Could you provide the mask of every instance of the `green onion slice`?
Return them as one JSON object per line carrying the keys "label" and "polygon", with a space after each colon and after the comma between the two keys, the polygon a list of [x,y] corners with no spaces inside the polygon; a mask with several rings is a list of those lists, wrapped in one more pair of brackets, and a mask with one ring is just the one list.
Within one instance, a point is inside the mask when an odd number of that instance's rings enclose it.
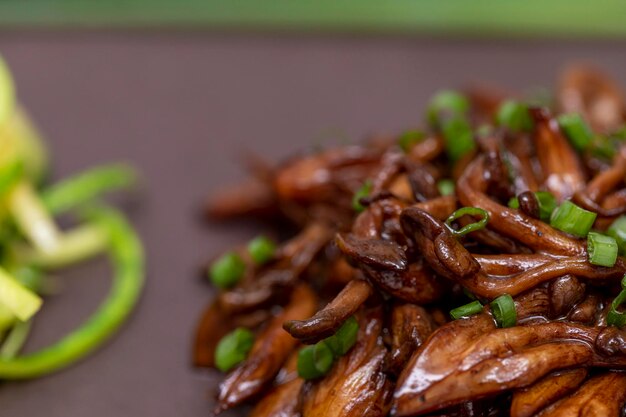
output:
{"label": "green onion slice", "polygon": [[508,207],[514,209],[519,209],[519,201],[517,197],[512,197],[508,202]]}
{"label": "green onion slice", "polygon": [[213,263],[210,268],[209,273],[210,278],[214,285],[221,289],[227,289],[232,287],[237,284],[244,274],[246,269],[245,261],[235,252],[230,252],[225,254]]}
{"label": "green onion slice", "polygon": [[579,114],[572,113],[570,114],[563,114],[557,118],[560,128],[573,146],[578,151],[583,151],[593,142],[593,133],[587,124]]}
{"label": "green onion slice", "polygon": [[539,191],[534,193],[539,205],[540,219],[544,221],[549,221],[554,210],[556,209],[557,203],[555,196],[552,193],[544,191]]}
{"label": "green onion slice", "polygon": [[320,341],[314,345],[307,346],[299,351],[297,367],[299,376],[307,380],[319,378],[327,373],[333,365],[335,359],[344,355],[353,347],[357,340],[359,328],[357,319],[352,315],[342,325],[334,335]]}
{"label": "green onion slice", "polygon": [[485,138],[493,134],[494,129],[493,129],[492,125],[488,124],[482,124],[476,128],[476,136],[480,138]]}
{"label": "green onion slice", "polygon": [[332,367],[334,360],[333,354],[329,346],[322,340],[314,345],[306,346],[299,351],[297,365],[298,375],[305,380],[309,380],[316,379],[326,374]]}
{"label": "green onion slice", "polygon": [[402,149],[404,153],[408,153],[414,145],[418,143],[423,140],[425,136],[424,132],[417,130],[410,130],[401,134],[398,139],[398,146]]}
{"label": "green onion slice", "polygon": [[457,161],[468,153],[475,149],[476,145],[471,126],[466,118],[459,117],[455,117],[441,122],[441,132],[443,136],[448,157],[453,161]]}
{"label": "green onion slice", "polygon": [[[450,229],[453,233],[459,236],[463,236],[471,232],[477,231],[485,228],[489,220],[489,213],[485,210],[475,207],[464,207],[457,210],[449,216],[445,223]],[[452,222],[464,216],[464,215],[477,216],[482,218],[478,221],[467,225],[458,230],[454,230],[451,226]]]}
{"label": "green onion slice", "polygon": [[439,92],[432,98],[428,107],[428,120],[431,126],[441,132],[444,139],[446,151],[449,157],[452,161],[456,161],[475,148],[475,144],[471,126],[466,116],[469,110],[469,101],[461,94],[457,92],[448,90]]}
{"label": "green onion slice", "polygon": [[427,110],[429,123],[434,127],[439,125],[442,117],[464,115],[469,111],[470,105],[468,99],[458,92],[450,90],[444,90],[436,93],[431,99]]}
{"label": "green onion slice", "polygon": [[611,138],[601,135],[595,135],[591,144],[589,147],[591,154],[596,157],[607,160],[612,160],[616,153],[619,143],[617,139]]}
{"label": "green onion slice", "polygon": [[607,231],[607,234],[615,239],[618,246],[619,252],[621,255],[626,254],[626,214],[616,219],[610,226]]}
{"label": "green onion slice", "polygon": [[[622,290],[614,300],[612,301],[611,306],[607,314],[606,320],[608,325],[619,327],[623,327],[626,323],[626,313],[619,310],[620,305],[626,301],[626,289],[622,289]],[[626,276],[625,276],[622,282],[626,279]]]}
{"label": "green onion slice", "polygon": [[496,120],[498,125],[503,126],[514,132],[531,131],[534,124],[532,119],[529,113],[528,108],[525,104],[511,100],[507,100],[500,106],[496,115]]}
{"label": "green onion slice", "polygon": [[[539,216],[541,220],[546,222],[549,221],[551,216],[557,205],[556,199],[552,193],[543,191],[539,191],[533,193],[537,201],[539,209]],[[519,209],[519,201],[517,197],[512,197],[508,202],[508,208]]]}
{"label": "green onion slice", "polygon": [[477,297],[470,291],[467,288],[463,287],[462,290],[465,296],[469,298],[471,300],[477,300]]}
{"label": "green onion slice", "polygon": [[622,126],[618,128],[610,134],[611,138],[621,142],[626,141],[626,125],[622,125]]}
{"label": "green onion slice", "polygon": [[483,305],[477,300],[476,300],[469,303],[459,307],[455,308],[450,311],[450,316],[455,320],[464,317],[466,317],[480,313],[482,311]]}
{"label": "green onion slice", "polygon": [[439,181],[438,181],[437,185],[439,192],[442,196],[445,196],[454,195],[455,191],[455,184],[453,180],[449,179],[443,179]]}
{"label": "green onion slice", "polygon": [[333,353],[334,357],[340,357],[348,352],[356,342],[358,334],[359,327],[357,319],[353,316],[352,316],[346,320],[333,336],[328,337],[324,340]]}
{"label": "green onion slice", "polygon": [[587,243],[587,247],[589,260],[590,264],[608,267],[614,266],[618,253],[618,246],[615,239],[612,237],[595,232],[589,232]]}
{"label": "green onion slice", "polygon": [[490,305],[492,312],[498,326],[499,327],[503,328],[515,326],[517,321],[517,315],[514,300],[508,293],[500,296],[491,302]]}
{"label": "green onion slice", "polygon": [[589,232],[598,214],[586,210],[569,201],[564,201],[552,214],[550,221],[552,227],[579,237],[585,237]]}
{"label": "green onion slice", "polygon": [[272,240],[265,236],[259,236],[249,242],[247,248],[250,255],[254,262],[260,265],[264,264],[273,258],[276,249],[276,245]]}
{"label": "green onion slice", "polygon": [[250,330],[243,328],[238,328],[223,337],[219,342],[215,351],[215,363],[217,368],[223,372],[226,372],[245,360],[254,343],[254,335]]}
{"label": "green onion slice", "polygon": [[369,196],[373,185],[371,181],[368,179],[354,195],[352,201],[352,205],[353,209],[357,212],[361,212],[365,210],[365,207],[361,204],[360,200],[365,197]]}

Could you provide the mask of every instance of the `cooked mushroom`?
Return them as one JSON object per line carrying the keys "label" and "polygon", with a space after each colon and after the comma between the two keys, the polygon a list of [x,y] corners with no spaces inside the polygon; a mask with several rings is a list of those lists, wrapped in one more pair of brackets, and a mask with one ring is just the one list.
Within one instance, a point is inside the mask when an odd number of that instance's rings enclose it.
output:
{"label": "cooked mushroom", "polygon": [[272,380],[297,344],[295,340],[281,328],[285,321],[305,318],[314,312],[317,304],[315,294],[304,284],[297,287],[293,292],[290,303],[269,323],[267,327],[258,337],[246,361],[229,374],[221,384],[216,411],[223,411],[249,399],[260,392]]}
{"label": "cooked mushroom", "polygon": [[[626,311],[626,279],[626,204],[626,147],[621,139],[626,114],[622,95],[606,77],[580,68],[565,75],[558,94],[559,108],[539,108],[474,89],[471,101],[457,91],[442,91],[430,102],[425,132],[411,130],[394,138],[374,138],[361,145],[339,146],[292,159],[281,165],[257,164],[249,184],[219,195],[208,208],[215,219],[271,214],[282,234],[296,231],[283,245],[256,239],[221,258],[211,268],[210,277],[221,290],[200,321],[194,347],[194,364],[228,371],[218,393],[217,413],[243,403],[253,403],[253,417],[417,416],[478,417],[544,417],[577,415],[620,416],[626,404],[626,328]],[[581,113],[563,117],[562,111]]]}
{"label": "cooked mushroom", "polygon": [[364,314],[360,322],[358,339],[356,344],[348,354],[340,358],[330,373],[322,380],[312,383],[308,383],[303,392],[304,396],[302,410],[302,417],[325,417],[329,416],[344,417],[357,417],[364,416],[381,417],[386,416],[389,410],[392,391],[392,383],[383,371],[383,364],[386,351],[382,345],[380,337],[382,329],[382,312],[378,309]]}

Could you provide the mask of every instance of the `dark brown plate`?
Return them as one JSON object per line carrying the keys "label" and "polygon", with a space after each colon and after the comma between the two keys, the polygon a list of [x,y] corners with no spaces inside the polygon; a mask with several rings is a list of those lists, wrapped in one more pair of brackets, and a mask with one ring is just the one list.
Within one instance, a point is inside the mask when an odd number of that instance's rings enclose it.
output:
{"label": "dark brown plate", "polygon": [[[211,296],[211,289],[198,278],[198,266],[210,256],[257,233],[259,227],[244,225],[202,227],[197,211],[206,194],[220,185],[244,177],[236,161],[239,150],[255,151],[273,160],[312,146],[323,137],[338,137],[338,130],[354,141],[371,132],[394,132],[419,124],[426,99],[436,89],[484,79],[513,89],[549,85],[564,64],[582,59],[604,68],[626,86],[624,43],[525,42],[355,38],[287,38],[190,34],[102,33],[39,33],[2,33],[0,49],[16,73],[20,97],[44,131],[54,157],[54,178],[106,161],[126,160],[138,166],[145,178],[144,191],[130,203],[122,199],[146,242],[149,274],[145,295],[133,319],[106,347],[73,368],[40,380],[4,384],[0,389],[0,406],[2,417],[69,417],[206,416],[211,408],[210,395],[217,379],[189,367],[190,339],[199,314]],[[51,342],[83,320],[105,294],[109,280],[104,263],[93,263],[68,272],[63,295],[50,299],[36,323],[29,349]]]}

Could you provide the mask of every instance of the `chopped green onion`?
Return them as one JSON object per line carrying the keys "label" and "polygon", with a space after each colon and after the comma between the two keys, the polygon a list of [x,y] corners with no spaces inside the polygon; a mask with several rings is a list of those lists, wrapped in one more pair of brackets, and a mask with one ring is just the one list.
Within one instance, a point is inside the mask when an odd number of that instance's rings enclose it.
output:
{"label": "chopped green onion", "polygon": [[573,113],[569,114],[563,114],[557,118],[560,127],[566,136],[577,151],[583,151],[592,143],[593,137],[593,133],[587,124],[579,114]]}
{"label": "chopped green onion", "polygon": [[591,144],[590,147],[591,154],[596,157],[601,158],[608,160],[612,160],[616,153],[616,149],[618,146],[617,140],[615,139],[600,135],[595,135]]}
{"label": "chopped green onion", "polygon": [[482,312],[483,305],[477,300],[456,308],[455,308],[450,311],[450,316],[455,320],[464,317],[470,316]]}
{"label": "chopped green onion", "polygon": [[400,135],[398,139],[398,144],[403,151],[403,152],[408,153],[414,145],[418,143],[424,139],[425,135],[422,131],[416,130],[409,130]]}
{"label": "chopped green onion", "polygon": [[598,214],[586,210],[569,201],[564,201],[552,214],[550,221],[552,227],[579,237],[585,237],[590,230]]}
{"label": "chopped green onion", "polygon": [[29,183],[23,181],[16,185],[10,195],[9,202],[9,208],[19,228],[38,250],[42,252],[54,252],[59,244],[60,232],[47,210],[42,203],[35,191]]}
{"label": "chopped green onion", "polygon": [[354,316],[352,316],[346,320],[333,336],[328,337],[324,341],[329,347],[335,357],[342,356],[348,352],[356,342],[359,328],[358,322]]}
{"label": "chopped green onion", "polygon": [[489,124],[481,124],[476,130],[476,136],[482,138],[484,138],[490,136],[493,132],[493,127]]}
{"label": "chopped green onion", "polygon": [[469,109],[469,102],[464,96],[457,92],[453,91],[441,91],[432,98],[428,108],[428,120],[432,127],[440,131],[444,139],[446,151],[449,157],[452,161],[456,161],[476,147],[471,126],[466,116]]}
{"label": "chopped green onion", "polygon": [[588,236],[587,247],[589,260],[590,264],[608,267],[612,267],[616,261],[618,253],[618,247],[616,241],[613,237],[608,236],[595,232],[589,232]]}
{"label": "chopped green onion", "polygon": [[[489,220],[489,213],[485,210],[479,208],[473,207],[464,207],[457,210],[449,216],[445,223],[455,235],[463,236],[471,232],[477,231],[483,229],[487,224]],[[481,217],[481,220],[467,225],[458,230],[454,230],[451,225],[453,221],[454,221],[466,215],[475,216]]]}
{"label": "chopped green onion", "polygon": [[5,340],[0,348],[0,356],[4,359],[11,359],[18,355],[28,336],[31,328],[31,320],[23,322],[17,321],[6,337]]}
{"label": "chopped green onion", "polygon": [[465,114],[469,111],[470,105],[466,97],[456,91],[448,90],[444,90],[436,93],[431,99],[427,110],[429,123],[434,127],[439,125],[443,115],[447,116],[452,115],[456,116]]}
{"label": "chopped green onion", "polygon": [[344,355],[353,347],[357,340],[359,328],[357,319],[351,315],[342,325],[335,334],[313,345],[307,346],[299,351],[297,367],[299,376],[307,380],[319,378],[327,373],[332,366],[335,359]]}
{"label": "chopped green onion", "polygon": [[500,296],[491,302],[490,305],[492,312],[498,326],[499,327],[503,328],[515,326],[517,321],[517,315],[514,300],[508,293]]}
{"label": "chopped green onion", "polygon": [[251,257],[256,263],[260,265],[265,263],[272,259],[276,250],[276,246],[274,242],[270,239],[265,236],[259,236],[254,239],[250,241],[247,248],[249,253]]}
{"label": "chopped green onion", "polygon": [[502,154],[502,158],[505,168],[506,166],[506,174],[510,183],[512,183],[515,182],[518,175],[516,168],[514,166],[508,153],[504,153]]}
{"label": "chopped green onion", "polygon": [[621,142],[626,140],[626,125],[622,125],[621,127],[612,132],[610,136],[614,139]]}
{"label": "chopped green onion", "polygon": [[133,169],[125,165],[112,165],[94,168],[60,182],[43,191],[42,195],[42,199],[47,208],[53,213],[57,214],[76,207],[95,198],[104,193],[118,189],[132,187],[136,182],[137,175]]}
{"label": "chopped green onion", "polygon": [[368,179],[354,195],[352,201],[352,205],[353,209],[357,212],[362,212],[366,208],[361,204],[360,200],[366,197],[370,194],[372,187],[372,182]]}
{"label": "chopped green onion", "polygon": [[223,337],[219,342],[215,351],[215,363],[217,368],[223,372],[226,372],[245,360],[254,343],[254,334],[246,328],[238,328]]}
{"label": "chopped green onion", "polygon": [[328,345],[323,340],[314,345],[306,346],[299,351],[297,365],[298,375],[305,380],[310,380],[318,378],[325,375],[331,368],[334,361],[333,353]]}
{"label": "chopped green onion", "polygon": [[477,300],[477,297],[471,292],[466,288],[464,287],[463,286],[462,290],[465,296],[469,298],[471,300]]}
{"label": "chopped green onion", "polygon": [[210,278],[214,285],[221,289],[225,289],[233,287],[241,279],[245,272],[246,268],[245,262],[241,258],[241,257],[234,252],[230,252],[225,254],[213,263],[210,268],[209,275],[210,273]]}
{"label": "chopped green onion", "polygon": [[[551,216],[557,205],[556,198],[549,192],[542,191],[538,191],[533,193],[537,202],[539,210],[539,217],[541,220],[546,222],[549,221]],[[518,197],[512,197],[508,203],[508,207],[515,209],[519,209],[520,205]]]}
{"label": "chopped green onion", "polygon": [[619,252],[622,255],[626,254],[626,214],[617,218],[610,226],[607,231],[607,234],[615,239],[618,246]]}
{"label": "chopped green onion", "polygon": [[533,127],[533,121],[529,113],[528,108],[525,104],[511,100],[507,100],[500,106],[496,116],[496,120],[498,125],[506,127],[513,132],[531,131]]}
{"label": "chopped green onion", "polygon": [[546,222],[549,221],[553,212],[557,206],[557,202],[555,197],[552,193],[544,191],[539,191],[534,193],[538,203],[539,209],[540,219]]}
{"label": "chopped green onion", "polygon": [[626,289],[622,289],[622,290],[614,300],[612,301],[611,306],[607,314],[606,320],[608,325],[619,327],[623,327],[626,323],[626,314],[619,310],[620,305],[626,301]]}
{"label": "chopped green onion", "polygon": [[476,145],[474,139],[472,129],[469,121],[461,117],[454,117],[441,123],[441,131],[444,139],[446,151],[448,156],[452,161],[456,161],[468,153],[475,149]]}
{"label": "chopped green onion", "polygon": [[7,273],[4,269],[0,268],[0,302],[5,306],[18,318],[23,321],[29,320],[39,309],[42,303],[41,298],[23,286],[15,279]]}
{"label": "chopped green onion", "polygon": [[455,191],[455,184],[453,180],[449,179],[443,179],[439,181],[438,181],[437,185],[439,192],[442,196],[445,196],[454,195]]}

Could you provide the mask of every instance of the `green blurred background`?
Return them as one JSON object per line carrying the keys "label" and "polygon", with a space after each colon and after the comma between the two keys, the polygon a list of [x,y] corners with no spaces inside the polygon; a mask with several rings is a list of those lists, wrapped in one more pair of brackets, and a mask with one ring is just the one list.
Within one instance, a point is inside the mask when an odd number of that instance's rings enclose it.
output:
{"label": "green blurred background", "polygon": [[626,35],[626,2],[619,0],[597,0],[592,2],[583,0],[501,0],[497,1],[485,0],[319,0],[315,1],[289,0],[256,1],[252,0],[180,0],[176,1],[156,0],[104,0],[96,1],[74,0],[2,0],[0,4],[0,28],[139,28],[202,29],[226,31],[234,30],[361,33],[403,33],[456,34],[479,36],[499,35],[516,36],[601,37],[614,38]]}

